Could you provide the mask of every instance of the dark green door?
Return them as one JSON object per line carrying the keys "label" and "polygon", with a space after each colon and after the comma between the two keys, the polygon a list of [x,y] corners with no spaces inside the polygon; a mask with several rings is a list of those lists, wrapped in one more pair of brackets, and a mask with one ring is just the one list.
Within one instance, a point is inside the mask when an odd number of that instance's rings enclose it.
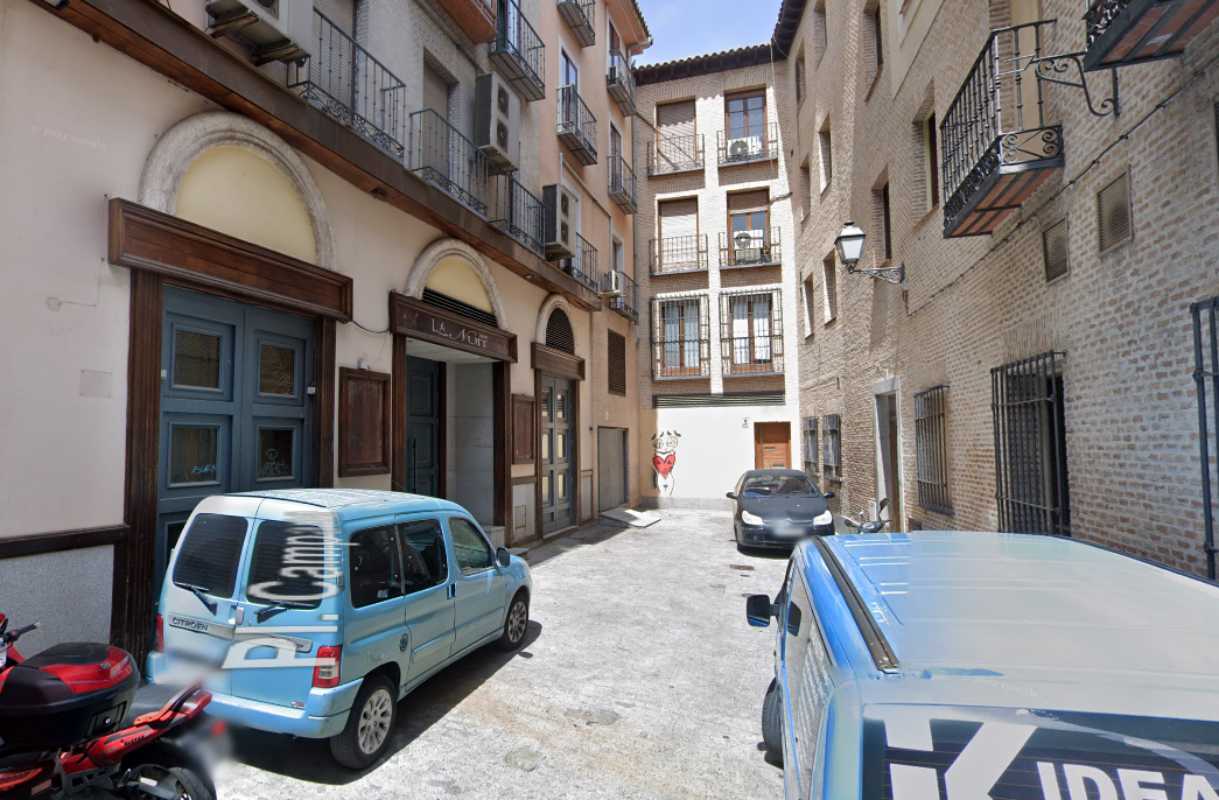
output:
{"label": "dark green door", "polygon": [[441,406],[441,392],[442,368],[439,362],[413,357],[407,357],[407,401],[408,405],[406,491],[427,496],[438,496],[440,486]]}

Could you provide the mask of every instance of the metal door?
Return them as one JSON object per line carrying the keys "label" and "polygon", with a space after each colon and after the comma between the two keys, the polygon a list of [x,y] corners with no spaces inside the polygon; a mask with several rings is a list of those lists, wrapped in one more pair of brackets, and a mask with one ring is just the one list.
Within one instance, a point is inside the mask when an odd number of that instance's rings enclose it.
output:
{"label": "metal door", "polygon": [[409,357],[407,367],[407,403],[408,407],[406,469],[407,482],[406,491],[435,497],[439,492],[439,472],[440,424],[443,411],[440,407],[440,392],[441,370],[440,363],[425,359]]}
{"label": "metal door", "polygon": [[574,480],[572,458],[573,448],[571,419],[573,411],[571,381],[543,375],[542,382],[540,443],[542,468],[541,477],[543,534],[574,524],[574,509],[571,502]]}
{"label": "metal door", "polygon": [[626,431],[620,428],[600,427],[598,431],[598,511],[605,511],[623,505],[627,502],[626,491]]}

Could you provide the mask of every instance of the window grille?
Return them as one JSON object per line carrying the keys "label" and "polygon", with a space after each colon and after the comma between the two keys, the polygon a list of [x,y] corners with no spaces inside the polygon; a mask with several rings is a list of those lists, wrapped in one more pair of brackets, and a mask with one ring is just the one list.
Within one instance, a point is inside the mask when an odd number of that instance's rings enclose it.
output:
{"label": "window grille", "polygon": [[841,467],[841,432],[839,415],[825,415],[823,419],[824,438],[823,449],[823,473],[825,478],[831,480],[839,480],[842,474]]}
{"label": "window grille", "polygon": [[1043,230],[1043,251],[1046,282],[1054,280],[1066,274],[1069,270],[1069,245],[1067,220],[1065,218]]}
{"label": "window grille", "polygon": [[938,386],[914,395],[916,440],[917,481],[920,506],[927,510],[948,514],[953,513],[948,488],[948,453],[946,429],[947,386]]}
{"label": "window grille", "polygon": [[607,367],[608,373],[607,377],[608,391],[613,394],[620,395],[626,395],[626,342],[625,337],[613,331],[608,331],[607,354]]}
{"label": "window grille", "polygon": [[546,346],[567,353],[574,353],[574,333],[569,318],[561,309],[555,309],[551,314],[547,322],[546,335]]}
{"label": "window grille", "polygon": [[724,294],[720,299],[721,330],[720,335],[722,369],[725,376],[748,374],[778,374],[784,371],[781,298],[779,291]]}
{"label": "window grille", "polygon": [[1123,174],[1099,191],[1097,202],[1099,238],[1099,250],[1103,253],[1128,240],[1132,234],[1132,219],[1130,203],[1128,172]]}
{"label": "window grille", "polygon": [[803,449],[804,469],[809,478],[813,481],[817,481],[818,459],[819,454],[818,445],[818,419],[814,417],[806,417],[803,421]]}
{"label": "window grille", "polygon": [[709,376],[710,354],[710,337],[707,295],[699,294],[684,295],[670,295],[652,300],[652,349],[653,373],[656,378],[705,378]]}

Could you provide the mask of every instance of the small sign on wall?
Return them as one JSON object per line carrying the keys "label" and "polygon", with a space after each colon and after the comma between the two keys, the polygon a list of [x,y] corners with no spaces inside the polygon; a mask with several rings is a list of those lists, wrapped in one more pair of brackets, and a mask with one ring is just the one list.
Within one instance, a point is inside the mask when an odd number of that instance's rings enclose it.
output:
{"label": "small sign on wall", "polygon": [[339,431],[338,476],[345,477],[388,474],[391,470],[391,379],[390,374],[356,369],[340,368],[339,395]]}

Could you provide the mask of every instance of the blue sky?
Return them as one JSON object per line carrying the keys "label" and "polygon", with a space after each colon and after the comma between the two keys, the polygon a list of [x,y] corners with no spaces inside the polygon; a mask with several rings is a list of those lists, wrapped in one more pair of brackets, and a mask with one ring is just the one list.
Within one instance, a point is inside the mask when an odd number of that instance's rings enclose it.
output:
{"label": "blue sky", "polygon": [[637,63],[648,64],[769,41],[777,18],[780,0],[642,0],[637,0],[656,43],[639,57]]}

